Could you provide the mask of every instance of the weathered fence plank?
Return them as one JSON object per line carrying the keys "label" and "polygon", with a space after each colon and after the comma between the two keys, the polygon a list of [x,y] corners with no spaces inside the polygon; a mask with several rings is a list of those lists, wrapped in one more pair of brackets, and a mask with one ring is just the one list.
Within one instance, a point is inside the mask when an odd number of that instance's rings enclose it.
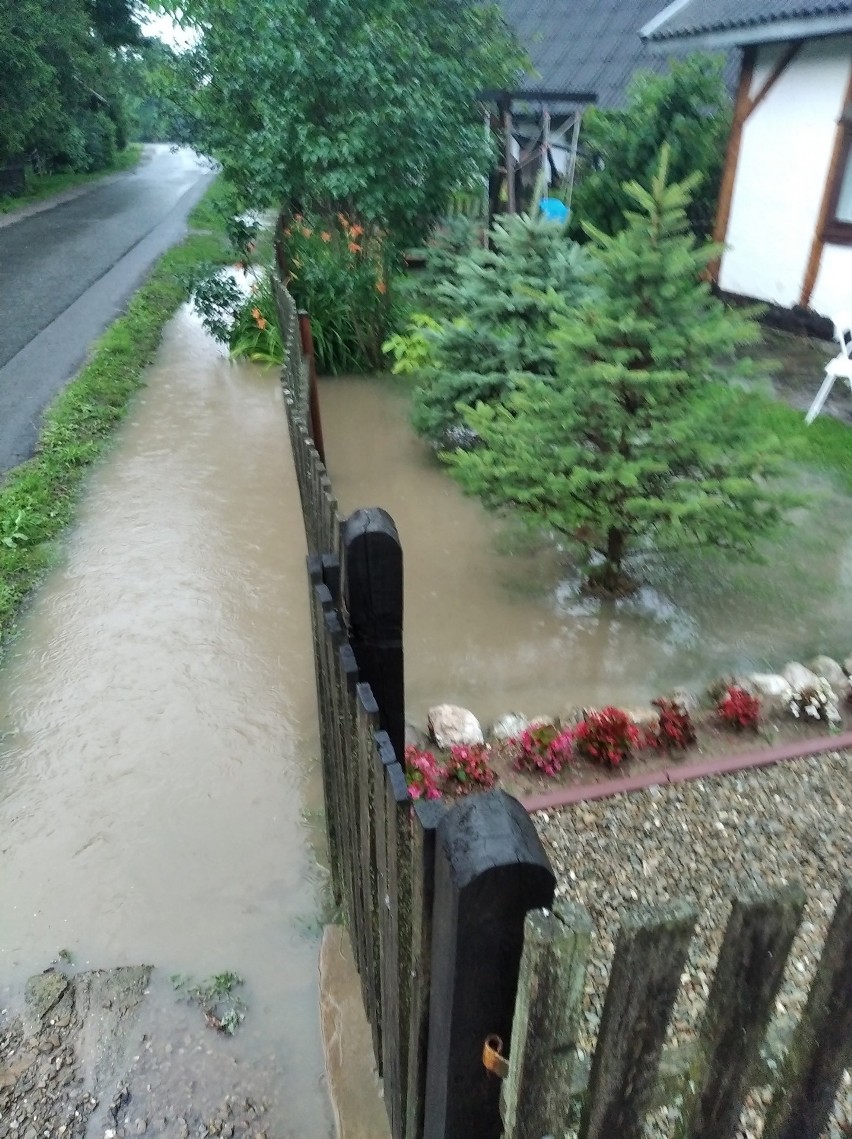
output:
{"label": "weathered fence plank", "polygon": [[852,909],[852,880],[847,879],[837,904],[803,1014],[795,1032],[778,1078],[763,1132],[764,1139],[818,1139],[825,1129],[844,1070],[852,1065]]}
{"label": "weathered fence plank", "polygon": [[434,890],[435,846],[437,827],[447,808],[441,800],[417,801],[413,804],[411,823],[411,996],[406,1111],[406,1139],[419,1139],[423,1132],[431,961],[432,922]]}
{"label": "weathered fence plank", "polygon": [[580,1128],[580,1139],[638,1139],[642,1132],[642,1121],[656,1077],[664,1036],[696,919],[694,908],[682,902],[630,914],[623,920],[617,942],[590,1077],[589,1087]]}
{"label": "weathered fence plank", "polygon": [[332,892],[336,907],[342,903],[340,847],[340,827],[338,815],[338,803],[335,793],[331,735],[332,729],[329,723],[330,696],[328,688],[328,677],[323,664],[323,649],[319,638],[325,637],[325,613],[332,609],[332,596],[322,581],[322,565],[320,557],[312,556],[307,559],[310,588],[311,614],[318,712],[323,792],[324,816]]}
{"label": "weathered fence plank", "polygon": [[799,887],[792,886],[776,892],[753,889],[734,900],[699,1036],[698,1059],[685,1096],[678,1128],[679,1139],[731,1139],[737,1131],[749,1071],[758,1055],[776,994],[781,983],[786,960],[801,919],[805,896]]}
{"label": "weathered fence plank", "polygon": [[504,1114],[505,1139],[538,1139],[547,1134],[561,1134],[568,1128],[571,1111],[571,1093],[575,1084],[577,1063],[577,1040],[587,959],[592,927],[587,911],[579,906],[557,905],[552,912],[538,910],[527,914],[510,1055],[509,1071],[504,1089]]}
{"label": "weathered fence plank", "polygon": [[403,759],[405,731],[402,624],[403,616],[403,578],[402,549],[393,519],[383,510],[374,508],[356,511],[344,522],[341,535],[344,603],[350,639],[364,680],[369,683],[378,704],[381,727],[387,732],[398,758]]}
{"label": "weathered fence plank", "polygon": [[[405,1127],[410,970],[410,843],[408,790],[403,770],[397,762],[386,762],[384,766],[385,782],[385,824],[387,895],[385,899],[387,930],[383,968],[387,978],[383,993],[383,1045],[385,1060],[385,1096],[393,1139],[403,1139]],[[395,754],[386,733],[380,733],[376,743],[389,759]]]}
{"label": "weathered fence plank", "polygon": [[440,821],[437,832],[432,957],[432,977],[424,1129],[425,1139],[499,1139],[503,1128],[499,1109],[500,1081],[482,1063],[483,1043],[492,1034],[510,1040],[526,913],[531,909],[546,908],[552,904],[555,877],[534,827],[520,803],[498,790],[472,796],[454,806]]}
{"label": "weathered fence plank", "polygon": [[356,692],[356,711],[358,722],[357,770],[354,774],[358,787],[360,819],[360,848],[359,863],[361,868],[365,900],[365,915],[367,927],[367,961],[370,995],[367,1010],[373,1032],[375,1050],[381,1051],[381,1033],[382,1027],[380,906],[377,871],[377,842],[384,841],[384,834],[376,835],[373,768],[374,764],[373,753],[376,746],[374,737],[378,727],[378,708],[370,686],[362,682],[358,684]]}

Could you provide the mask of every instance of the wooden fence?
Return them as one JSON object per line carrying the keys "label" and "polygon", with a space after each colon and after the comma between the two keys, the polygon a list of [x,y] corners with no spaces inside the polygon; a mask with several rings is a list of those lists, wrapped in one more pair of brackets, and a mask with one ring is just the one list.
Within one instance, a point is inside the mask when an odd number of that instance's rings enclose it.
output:
{"label": "wooden fence", "polygon": [[767,1037],[767,1027],[804,906],[800,888],[735,897],[696,1043],[673,1050],[663,1046],[697,917],[687,902],[624,915],[591,1062],[580,1062],[578,1048],[591,921],[582,907],[553,905],[555,877],[535,830],[519,802],[496,790],[453,804],[410,801],[404,773],[404,708],[402,550],[392,518],[380,508],[361,509],[342,522],[317,441],[319,409],[312,401],[310,337],[287,291],[279,286],[277,304],[288,355],[282,379],[309,549],[308,564],[326,820],[332,888],[348,926],[393,1139],[533,1139],[576,1135],[581,1139],[640,1139],[652,1108],[679,1103],[676,1139],[733,1139],[748,1089],[773,1085],[763,1139],[817,1139],[824,1129],[845,1070],[852,1061],[852,881],[841,894],[802,1019],[780,1038]]}

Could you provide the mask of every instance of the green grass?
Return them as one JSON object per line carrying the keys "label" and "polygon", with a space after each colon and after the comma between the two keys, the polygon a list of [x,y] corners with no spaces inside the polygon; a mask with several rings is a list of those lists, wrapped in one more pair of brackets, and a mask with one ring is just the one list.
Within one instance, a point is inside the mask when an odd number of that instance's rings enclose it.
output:
{"label": "green grass", "polygon": [[765,395],[755,395],[755,424],[761,428],[775,433],[782,442],[784,453],[793,461],[835,478],[843,489],[852,492],[852,428],[829,415],[821,415],[809,427],[804,423],[804,413]]}
{"label": "green grass", "polygon": [[[7,641],[24,601],[56,558],[57,540],[72,517],[87,470],[109,444],[115,426],[124,418],[132,396],[144,383],[144,372],[159,344],[163,327],[187,296],[186,276],[197,263],[228,261],[228,250],[221,221],[204,199],[188,219],[193,230],[203,227],[207,232],[195,232],[161,258],[146,283],[135,294],[126,311],[95,344],[88,362],[45,412],[35,457],[10,471],[0,480],[0,647]],[[219,192],[214,184],[212,195],[214,203]]]}
{"label": "green grass", "polygon": [[0,195],[0,215],[12,212],[26,206],[53,196],[65,190],[99,180],[111,174],[133,168],[141,158],[142,144],[132,143],[117,155],[114,163],[107,169],[88,174],[72,173],[63,173],[47,175],[28,175],[26,191],[21,195],[13,197]]}

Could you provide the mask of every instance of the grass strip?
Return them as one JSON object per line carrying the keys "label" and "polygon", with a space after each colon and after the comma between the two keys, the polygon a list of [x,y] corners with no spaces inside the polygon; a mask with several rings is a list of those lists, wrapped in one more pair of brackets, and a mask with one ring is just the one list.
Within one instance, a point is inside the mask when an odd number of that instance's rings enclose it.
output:
{"label": "grass strip", "polygon": [[56,559],[56,541],[73,517],[81,486],[89,468],[109,444],[116,425],[125,417],[132,396],[144,383],[144,372],[159,344],[164,326],[187,296],[187,275],[199,263],[225,263],[229,258],[222,220],[215,214],[215,204],[221,193],[217,182],[190,216],[188,225],[195,230],[183,243],[170,250],[159,260],[145,284],[137,291],[126,310],[95,343],[88,362],[46,410],[34,458],[7,472],[0,484],[0,647],[7,641],[25,599]]}
{"label": "grass strip", "polygon": [[784,454],[795,463],[834,477],[843,490],[852,491],[852,427],[826,414],[821,415],[810,425],[805,425],[803,412],[768,396],[755,394],[754,399],[756,429],[773,433],[781,440]]}
{"label": "grass strip", "polygon": [[98,181],[110,175],[130,169],[138,164],[142,151],[142,143],[131,143],[122,151],[118,153],[113,163],[107,168],[91,173],[74,173],[68,172],[45,175],[34,175],[29,177],[25,191],[19,196],[0,196],[0,215],[16,211],[26,206],[53,196],[68,189]]}

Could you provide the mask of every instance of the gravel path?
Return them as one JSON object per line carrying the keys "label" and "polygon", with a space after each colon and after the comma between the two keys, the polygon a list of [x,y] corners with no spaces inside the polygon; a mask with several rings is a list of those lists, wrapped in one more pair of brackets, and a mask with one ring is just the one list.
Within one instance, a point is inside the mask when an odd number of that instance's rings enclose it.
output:
{"label": "gravel path", "polygon": [[[733,893],[742,885],[802,882],[807,896],[805,915],[790,956],[775,1011],[776,1025],[800,1013],[842,882],[852,863],[852,752],[832,753],[744,773],[653,789],[532,816],[558,875],[557,897],[586,906],[595,925],[585,1003],[584,1048],[589,1049],[598,1025],[620,912],[640,904],[657,904],[683,896],[695,902],[700,919],[669,1030],[669,1045],[692,1041],[709,988]],[[826,1135],[833,1139],[852,1134],[852,1093],[848,1078]],[[742,1137],[760,1136],[765,1090],[754,1093],[742,1114]],[[656,1114],[647,1134],[661,1137],[670,1133],[664,1117]]]}

